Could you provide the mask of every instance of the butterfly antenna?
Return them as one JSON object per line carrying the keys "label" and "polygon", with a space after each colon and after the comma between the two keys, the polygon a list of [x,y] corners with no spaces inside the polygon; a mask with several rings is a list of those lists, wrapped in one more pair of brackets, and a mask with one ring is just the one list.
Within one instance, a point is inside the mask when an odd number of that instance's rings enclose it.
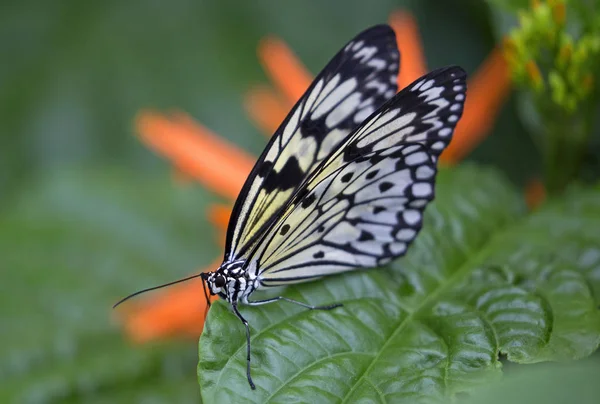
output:
{"label": "butterfly antenna", "polygon": [[113,304],[113,309],[129,299],[141,294],[154,290],[180,283],[199,277],[204,273],[199,274],[188,277],[171,282],[157,286],[141,290],[127,296],[119,301],[114,305]]}
{"label": "butterfly antenna", "polygon": [[210,299],[207,292],[206,287],[206,276],[201,276],[204,275],[205,274],[201,274],[200,273],[203,285],[203,289],[206,301],[206,308],[205,317],[211,305]]}

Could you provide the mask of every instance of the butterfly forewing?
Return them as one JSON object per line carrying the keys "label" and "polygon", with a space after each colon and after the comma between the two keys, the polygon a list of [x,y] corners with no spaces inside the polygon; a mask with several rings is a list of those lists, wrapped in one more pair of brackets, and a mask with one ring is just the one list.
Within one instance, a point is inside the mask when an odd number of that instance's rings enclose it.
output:
{"label": "butterfly forewing", "polygon": [[249,176],[234,206],[227,234],[225,260],[240,259],[263,235],[264,231],[288,202],[293,194],[321,162],[342,144],[360,123],[397,92],[396,81],[398,72],[399,58],[394,32],[389,26],[381,25],[365,31],[348,43],[327,65],[295,106],[274,135]]}
{"label": "butterfly forewing", "polygon": [[300,281],[361,267],[375,267],[403,255],[421,228],[424,208],[433,199],[437,158],[450,141],[456,124],[462,113],[466,89],[465,72],[457,66],[433,71],[406,88],[365,121],[340,147],[318,166],[310,177],[296,192],[284,211],[253,251],[248,270],[258,274],[263,285],[270,286]]}

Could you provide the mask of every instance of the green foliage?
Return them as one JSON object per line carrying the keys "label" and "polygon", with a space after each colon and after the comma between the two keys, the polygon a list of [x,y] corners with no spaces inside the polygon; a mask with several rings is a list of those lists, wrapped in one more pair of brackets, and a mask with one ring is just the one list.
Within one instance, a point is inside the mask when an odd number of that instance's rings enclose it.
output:
{"label": "green foliage", "polygon": [[0,267],[2,271],[0,292],[0,403],[102,402],[119,403],[143,402],[190,403],[198,401],[198,389],[194,373],[197,360],[197,349],[193,340],[140,346],[126,341],[110,307],[120,298],[143,287],[156,285],[188,274],[214,256],[215,247],[211,232],[202,231],[206,225],[202,212],[210,198],[208,194],[197,187],[174,187],[169,178],[143,179],[129,171],[101,169],[49,173],[8,201],[6,211],[0,215]]}
{"label": "green foliage", "polygon": [[[521,86],[531,89],[547,103],[540,105],[571,115],[591,101],[595,86],[594,74],[600,63],[600,18],[596,17],[588,18],[585,13],[594,13],[594,7],[583,9],[584,5],[577,1],[554,0],[546,2],[539,2],[529,10],[519,10],[519,27],[509,32],[507,44],[507,55],[514,79]],[[548,113],[553,111],[541,111]]]}
{"label": "green foliage", "polygon": [[[146,0],[108,0],[98,3],[69,0],[56,0],[51,3],[35,0],[0,2],[0,47],[4,53],[0,67],[0,210],[6,195],[47,170],[66,165],[95,164],[120,164],[160,175],[162,168],[156,157],[132,137],[132,121],[142,108],[185,111],[221,136],[258,156],[264,146],[264,138],[248,119],[242,103],[244,93],[254,85],[268,82],[255,52],[262,37],[272,34],[284,39],[311,72],[317,73],[345,41],[370,25],[385,22],[393,10],[411,10],[418,20],[428,65],[431,69],[449,64],[460,64],[471,74],[484,59],[493,43],[485,11],[476,14],[478,0],[416,0],[383,1],[371,4],[361,0],[346,0],[343,8],[339,3],[317,0],[285,1],[259,0],[248,3],[237,0],[205,1],[176,0],[149,4]],[[499,127],[473,157],[503,167],[515,181],[521,181],[524,173],[533,171],[537,162],[531,159],[533,147],[520,125],[514,108],[505,108]],[[509,159],[501,150],[507,147],[514,149]]]}
{"label": "green foliage", "polygon": [[531,0],[486,0],[491,4],[502,9],[502,10],[514,12],[526,8],[531,4]]}
{"label": "green foliage", "polygon": [[[589,146],[600,93],[597,73],[600,67],[600,1],[564,0],[537,0],[507,8],[518,16],[517,26],[510,29],[503,38],[506,58],[515,83],[524,93],[523,117],[530,127],[534,139],[544,158],[545,182],[550,193],[561,193],[571,181],[581,176],[581,170]],[[506,6],[505,2],[499,1],[493,3],[500,3]]]}
{"label": "green foliage", "polygon": [[506,378],[502,382],[493,384],[478,391],[466,400],[459,400],[459,404],[503,404],[507,403],[516,404],[542,403],[549,404],[562,404],[571,402],[581,404],[596,404],[600,395],[600,385],[598,381],[598,375],[600,371],[600,362],[597,357],[591,360],[580,361],[572,364],[548,365],[515,369],[507,374]]}
{"label": "green foliage", "polygon": [[252,326],[252,371],[257,390],[251,392],[245,377],[245,336],[243,326],[222,300],[213,306],[200,341],[199,381],[204,402],[344,402],[360,400],[379,402],[410,402],[437,401],[452,398],[499,377],[502,369],[501,355],[511,362],[526,363],[584,358],[596,350],[600,341],[600,313],[597,308],[600,287],[600,189],[572,191],[567,198],[551,203],[536,213],[527,216],[515,191],[495,172],[470,165],[454,171],[442,171],[438,183],[436,202],[428,208],[423,230],[407,255],[387,268],[346,274],[288,288],[284,292],[286,296],[315,304],[342,302],[345,306],[331,311],[309,311],[284,302],[241,310]]}

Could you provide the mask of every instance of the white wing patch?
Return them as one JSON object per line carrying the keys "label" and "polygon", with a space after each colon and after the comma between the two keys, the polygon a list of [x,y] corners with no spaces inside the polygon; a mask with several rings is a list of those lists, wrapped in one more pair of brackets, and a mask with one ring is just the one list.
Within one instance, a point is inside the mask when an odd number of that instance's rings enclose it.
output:
{"label": "white wing patch", "polygon": [[[346,100],[357,86],[357,80],[354,78],[350,78],[339,85],[332,91],[326,94],[322,94],[322,98],[317,98],[317,106],[311,116],[311,120],[316,120],[322,117],[327,113],[342,100]],[[339,74],[334,77],[335,82],[339,82]],[[353,112],[351,110],[347,112]]]}
{"label": "white wing patch", "polygon": [[271,286],[315,278],[356,268],[376,267],[404,254],[421,229],[424,209],[433,198],[437,158],[450,141],[456,123],[462,113],[463,103],[457,100],[465,91],[465,75],[461,68],[446,68],[431,73],[398,94],[365,122],[332,154],[323,161],[303,185],[297,190],[282,214],[252,251],[247,269],[258,276],[262,285]]}

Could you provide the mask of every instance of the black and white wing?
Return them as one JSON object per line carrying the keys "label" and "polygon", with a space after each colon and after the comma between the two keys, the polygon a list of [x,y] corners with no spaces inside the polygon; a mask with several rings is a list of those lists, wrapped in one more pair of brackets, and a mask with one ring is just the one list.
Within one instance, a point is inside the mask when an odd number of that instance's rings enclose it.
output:
{"label": "black and white wing", "polygon": [[263,234],[265,230],[289,200],[296,189],[313,171],[315,167],[343,142],[360,123],[396,93],[399,58],[394,32],[388,25],[379,25],[364,31],[347,44],[328,64],[317,77],[275,133],[254,167],[242,189],[233,209],[227,233],[225,253],[225,259],[230,261],[243,257]]}
{"label": "black and white wing", "polygon": [[333,153],[315,169],[312,175],[293,197],[281,215],[254,249],[249,260],[248,271],[259,276],[262,285],[269,286],[301,281],[361,267],[375,267],[403,255],[421,228],[424,209],[433,198],[438,156],[450,142],[455,126],[461,117],[466,93],[465,73],[460,67],[450,67],[437,70],[419,79],[398,94],[370,117]]}

